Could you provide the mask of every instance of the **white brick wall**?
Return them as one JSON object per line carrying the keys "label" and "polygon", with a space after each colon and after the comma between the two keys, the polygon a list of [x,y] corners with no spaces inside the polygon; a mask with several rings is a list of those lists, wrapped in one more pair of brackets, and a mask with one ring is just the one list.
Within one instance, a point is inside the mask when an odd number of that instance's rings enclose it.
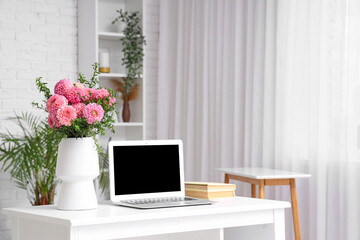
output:
{"label": "white brick wall", "polygon": [[[67,77],[75,80],[77,71],[77,0],[0,0],[0,132],[7,128],[16,131],[13,125],[3,119],[13,115],[13,111],[35,111],[31,106],[32,101],[42,99],[35,86],[35,78],[40,76],[49,81],[51,87],[60,79]],[[0,173],[0,208],[25,205],[29,205],[25,192],[15,187],[8,174]],[[0,240],[10,240],[10,233],[11,223],[8,217],[0,215]]]}
{"label": "white brick wall", "polygon": [[[13,115],[15,111],[36,111],[31,106],[31,102],[35,100],[42,100],[42,96],[38,92],[34,83],[35,78],[41,76],[51,83],[48,85],[52,88],[59,79],[65,78],[76,79],[77,67],[77,0],[0,0],[0,131],[7,129],[14,131],[18,130],[9,122],[3,119]],[[159,0],[146,0],[146,24],[145,22],[147,40],[146,53],[146,63],[147,101],[146,105],[147,139],[156,139],[156,118],[158,65],[159,13]],[[0,208],[18,206],[29,205],[25,192],[15,187],[8,174],[0,173]],[[11,223],[8,217],[0,215],[0,240],[10,240]]]}

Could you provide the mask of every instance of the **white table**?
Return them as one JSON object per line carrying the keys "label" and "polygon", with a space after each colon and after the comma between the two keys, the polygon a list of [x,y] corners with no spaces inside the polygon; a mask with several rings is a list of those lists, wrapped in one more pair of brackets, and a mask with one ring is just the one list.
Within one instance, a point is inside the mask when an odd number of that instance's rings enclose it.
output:
{"label": "white table", "polygon": [[[140,210],[105,204],[101,204],[98,209],[87,211],[58,211],[55,206],[49,206],[18,208],[7,208],[2,210],[3,214],[12,216],[13,225],[12,234],[12,240],[93,240],[114,239],[147,236],[163,234],[174,234],[184,232],[207,230],[211,232],[211,237],[207,236],[202,237],[205,239],[214,239],[219,240],[223,239],[223,229],[231,227],[255,225],[260,224],[272,224],[274,229],[273,234],[273,240],[285,240],[284,209],[291,206],[288,202],[255,199],[251,198],[235,197],[236,198],[223,199],[212,205],[144,210]],[[180,239],[175,237],[170,239]]]}
{"label": "white table", "polygon": [[251,194],[253,198],[256,198],[256,186],[259,185],[259,198],[264,199],[265,197],[265,186],[289,185],[290,187],[291,198],[293,218],[294,232],[296,240],[301,240],[301,235],[298,208],[295,178],[308,178],[312,176],[310,174],[293,172],[286,171],[274,169],[262,168],[220,168],[215,170],[221,171],[225,173],[225,177],[224,182],[229,183],[230,179],[250,183],[252,188],[251,189]]}

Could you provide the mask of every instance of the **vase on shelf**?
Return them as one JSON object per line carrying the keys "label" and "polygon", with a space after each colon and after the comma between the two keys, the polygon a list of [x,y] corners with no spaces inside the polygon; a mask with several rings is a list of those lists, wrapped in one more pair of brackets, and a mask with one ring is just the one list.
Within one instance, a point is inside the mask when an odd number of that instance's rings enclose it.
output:
{"label": "vase on shelf", "polygon": [[109,73],[110,71],[110,50],[106,48],[100,48],[99,51],[99,72],[104,73]]}
{"label": "vase on shelf", "polygon": [[81,210],[96,209],[98,206],[93,180],[99,175],[99,170],[98,155],[94,140],[88,137],[86,138],[66,138],[61,141],[59,145],[56,172],[57,177],[62,180],[62,184],[57,207],[60,210]]}
{"label": "vase on shelf", "polygon": [[131,116],[129,102],[126,98],[126,100],[123,100],[123,104],[122,115],[123,122],[129,122],[130,120],[130,114]]}
{"label": "vase on shelf", "polygon": [[117,20],[117,31],[120,33],[122,33],[125,29],[127,25],[126,23],[119,20],[118,22]]}

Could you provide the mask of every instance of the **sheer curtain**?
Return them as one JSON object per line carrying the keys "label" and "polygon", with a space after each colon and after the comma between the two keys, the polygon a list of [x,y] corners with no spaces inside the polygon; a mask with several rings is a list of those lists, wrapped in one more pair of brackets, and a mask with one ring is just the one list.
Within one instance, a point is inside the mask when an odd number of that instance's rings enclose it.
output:
{"label": "sheer curtain", "polygon": [[[360,97],[359,50],[360,38],[358,29],[360,6],[360,0],[333,1],[323,0],[238,0],[229,1],[213,0],[189,0],[160,1],[160,32],[158,102],[158,138],[181,138],[184,142],[186,178],[196,180],[221,180],[214,169],[218,167],[237,167],[260,166],[312,173],[311,179],[297,181],[302,238],[316,240],[360,239],[358,227],[360,223],[360,188],[356,187],[360,179],[360,136]],[[288,188],[270,188],[266,193],[269,197],[285,200],[290,200]],[[287,233],[287,239],[293,239],[290,222]],[[240,194],[247,192],[240,188]]]}
{"label": "sheer curtain", "polygon": [[274,166],[279,168],[308,171],[313,175],[308,184],[300,185],[301,209],[302,216],[301,223],[304,239],[360,239],[358,228],[360,213],[359,197],[360,189],[356,186],[359,181],[360,160],[359,149],[357,143],[359,118],[354,113],[359,112],[360,102],[357,97],[360,93],[357,89],[359,85],[359,30],[355,28],[359,23],[360,1],[344,1],[311,0],[307,1],[278,1],[277,9],[276,70],[275,112],[274,151]]}
{"label": "sheer curtain", "polygon": [[[205,180],[215,178],[215,167],[226,166],[243,166],[245,161],[248,166],[261,165],[261,152],[262,130],[255,126],[263,123],[264,68],[265,26],[269,23],[265,22],[265,1],[198,1],[160,1],[160,39],[158,97],[158,138],[181,138],[184,142],[186,161],[186,178]],[[249,155],[255,155],[252,159]]]}

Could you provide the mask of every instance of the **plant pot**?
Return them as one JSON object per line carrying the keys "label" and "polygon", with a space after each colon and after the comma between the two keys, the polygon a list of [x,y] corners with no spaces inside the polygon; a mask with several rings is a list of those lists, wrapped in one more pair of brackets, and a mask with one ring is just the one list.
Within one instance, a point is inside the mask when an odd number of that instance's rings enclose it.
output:
{"label": "plant pot", "polygon": [[122,116],[123,122],[129,122],[130,120],[130,114],[131,116],[129,102],[128,100],[124,100],[123,103]]}
{"label": "plant pot", "polygon": [[119,20],[118,22],[117,20],[117,31],[120,33],[122,33],[125,29],[127,25],[128,24]]}
{"label": "plant pot", "polygon": [[61,210],[81,210],[94,209],[98,207],[97,199],[94,186],[93,181],[99,174],[99,166],[97,150],[93,138],[64,138],[59,145],[56,172],[57,177],[62,180],[62,184],[58,202],[57,208]]}

